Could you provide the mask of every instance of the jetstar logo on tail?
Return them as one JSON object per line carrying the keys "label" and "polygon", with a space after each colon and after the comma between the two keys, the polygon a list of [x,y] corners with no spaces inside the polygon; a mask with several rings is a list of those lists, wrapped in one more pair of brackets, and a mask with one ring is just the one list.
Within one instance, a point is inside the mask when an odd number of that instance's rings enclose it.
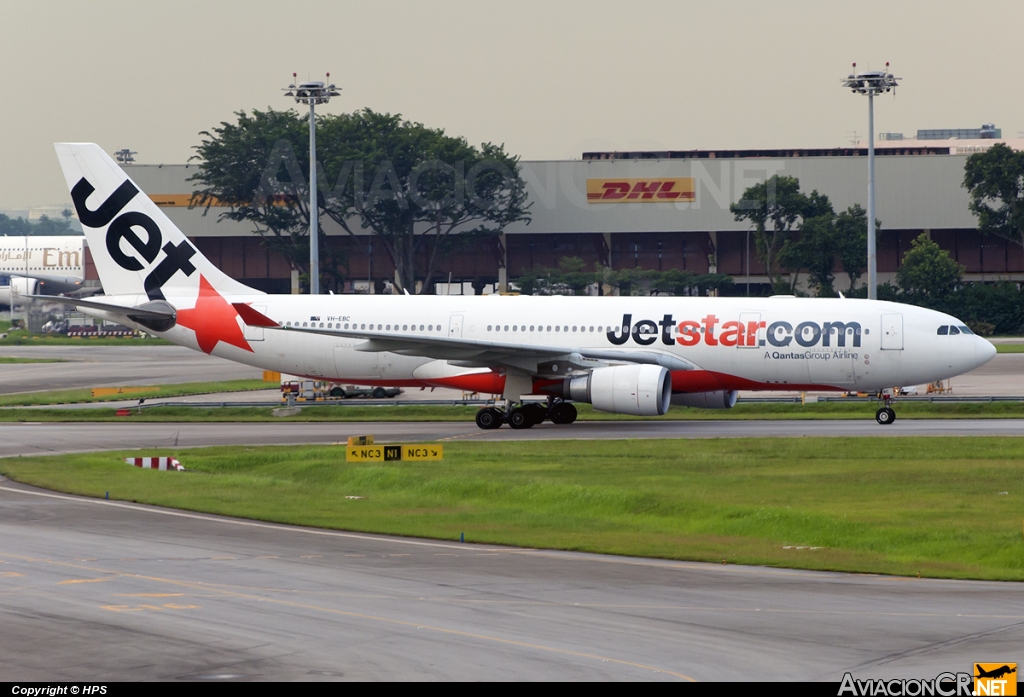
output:
{"label": "jetstar logo on tail", "polygon": [[765,321],[721,321],[715,314],[710,314],[698,321],[686,320],[677,323],[671,314],[665,314],[660,320],[642,319],[633,323],[633,314],[624,314],[620,327],[610,328],[605,337],[614,345],[623,345],[630,339],[641,345],[651,345],[660,339],[662,344],[669,345],[695,346],[703,342],[706,346],[747,347],[770,346],[785,347],[793,343],[806,348],[820,345],[824,347],[860,347],[862,330],[858,322],[829,321],[821,323],[806,320],[795,325],[786,321],[776,321],[769,324]]}
{"label": "jetstar logo on tail", "polygon": [[194,309],[177,310],[177,325],[194,330],[199,349],[210,355],[219,343],[225,343],[253,353],[252,348],[244,338],[244,334],[236,319],[239,315],[238,311],[218,293],[201,273],[199,292]]}
{"label": "jetstar logo on tail", "polygon": [[660,203],[686,201],[695,201],[695,180],[691,178],[648,178],[642,179],[629,178],[625,179],[587,179],[587,203],[634,203],[655,202]]}
{"label": "jetstar logo on tail", "polygon": [[[112,259],[122,268],[129,271],[142,271],[145,267],[139,257],[151,266],[162,250],[166,256],[150,271],[144,282],[145,291],[151,300],[165,299],[161,289],[166,282],[179,271],[190,277],[196,270],[190,260],[197,252],[186,239],[176,246],[170,242],[164,245],[160,228],[148,215],[138,211],[121,212],[139,191],[130,180],[126,180],[104,201],[94,210],[88,208],[85,201],[96,190],[85,178],[81,178],[72,189],[71,194],[80,222],[91,228],[102,228],[109,225],[106,235],[106,248]],[[122,241],[127,242],[137,256],[128,254],[121,245]],[[135,229],[145,230],[146,240],[141,239]]]}

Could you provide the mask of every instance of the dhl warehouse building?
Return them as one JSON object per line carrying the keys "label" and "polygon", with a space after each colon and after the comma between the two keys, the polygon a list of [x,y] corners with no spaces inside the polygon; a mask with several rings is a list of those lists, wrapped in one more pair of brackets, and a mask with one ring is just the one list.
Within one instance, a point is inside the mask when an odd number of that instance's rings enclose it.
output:
{"label": "dhl warehouse building", "polygon": [[[532,222],[511,224],[500,237],[481,240],[436,264],[437,292],[488,292],[533,269],[556,266],[562,257],[575,257],[616,270],[631,268],[727,273],[737,281],[736,292],[745,292],[745,284],[768,283],[747,222],[735,220],[729,209],[747,188],[776,174],[797,177],[805,194],[814,189],[830,198],[837,212],[857,203],[867,208],[867,148],[834,149],[585,153],[580,161],[521,161],[521,175],[527,184]],[[876,149],[876,217],[882,222],[877,241],[879,282],[892,281],[901,259],[917,236],[926,233],[966,268],[966,281],[1024,280],[1024,254],[1021,247],[996,236],[979,234],[962,181],[968,155],[1002,141],[1019,150],[1024,141],[988,140],[972,141],[882,141]],[[267,292],[288,293],[296,286],[295,275],[284,258],[264,247],[252,224],[219,219],[220,209],[189,208],[196,165],[130,165],[124,168],[209,259],[234,278]],[[331,221],[320,218],[330,245],[344,252],[346,290],[382,292],[394,276],[394,267],[380,244],[372,245],[368,234],[349,235]],[[836,289],[843,289],[847,276],[837,273]]]}

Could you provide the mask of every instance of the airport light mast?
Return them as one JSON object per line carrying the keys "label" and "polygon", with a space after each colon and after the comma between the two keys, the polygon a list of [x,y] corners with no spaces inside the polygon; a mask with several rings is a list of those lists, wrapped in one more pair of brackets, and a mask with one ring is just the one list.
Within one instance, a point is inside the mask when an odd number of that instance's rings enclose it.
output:
{"label": "airport light mast", "polygon": [[[317,81],[313,82],[298,83],[297,74],[293,72],[293,82],[285,90],[285,96],[294,98],[297,103],[309,104],[309,123],[310,173],[309,177],[310,199],[310,295],[316,295],[320,293],[319,251],[318,194],[316,172],[316,152],[315,135],[316,131],[315,116],[315,105],[328,103],[329,99],[340,94],[335,85]],[[326,73],[328,82],[330,74]]]}
{"label": "airport light mast", "polygon": [[868,299],[877,299],[877,263],[875,217],[874,162],[875,154],[874,142],[875,136],[873,110],[873,100],[875,95],[889,92],[897,88],[897,81],[901,79],[896,77],[889,72],[889,63],[886,62],[884,71],[856,72],[856,63],[853,63],[853,73],[843,80],[843,85],[851,89],[854,93],[867,95],[869,106],[868,172],[868,218],[867,249]]}

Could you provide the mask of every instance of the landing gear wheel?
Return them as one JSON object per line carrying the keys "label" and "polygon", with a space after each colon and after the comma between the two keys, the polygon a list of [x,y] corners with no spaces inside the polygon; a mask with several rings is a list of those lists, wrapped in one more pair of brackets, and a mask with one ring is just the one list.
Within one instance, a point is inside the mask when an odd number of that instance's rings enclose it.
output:
{"label": "landing gear wheel", "polygon": [[548,417],[548,410],[545,404],[535,402],[527,404],[522,407],[523,411],[529,415],[534,425],[543,423]]}
{"label": "landing gear wheel", "polygon": [[876,421],[882,425],[890,425],[895,421],[896,417],[894,410],[888,407],[881,407],[876,413]]}
{"label": "landing gear wheel", "polygon": [[377,399],[381,399],[387,397],[387,391],[382,387],[375,387],[372,392],[372,397]]}
{"label": "landing gear wheel", "polygon": [[502,414],[499,410],[492,407],[487,407],[479,410],[476,415],[475,421],[479,428],[487,430],[500,428],[504,420]]}
{"label": "landing gear wheel", "polygon": [[549,412],[549,417],[553,423],[564,425],[573,423],[577,417],[577,410],[571,403],[563,402],[559,402],[552,406]]}
{"label": "landing gear wheel", "polygon": [[518,430],[531,428],[534,424],[532,417],[528,410],[522,407],[515,407],[509,412],[508,421],[510,428]]}

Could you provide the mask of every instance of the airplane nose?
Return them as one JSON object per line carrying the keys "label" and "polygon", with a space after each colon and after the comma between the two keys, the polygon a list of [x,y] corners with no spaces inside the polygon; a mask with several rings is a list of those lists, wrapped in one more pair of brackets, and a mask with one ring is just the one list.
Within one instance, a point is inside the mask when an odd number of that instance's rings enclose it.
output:
{"label": "airplane nose", "polygon": [[989,341],[979,336],[975,336],[976,341],[975,352],[975,356],[979,367],[990,361],[997,353],[996,347]]}

